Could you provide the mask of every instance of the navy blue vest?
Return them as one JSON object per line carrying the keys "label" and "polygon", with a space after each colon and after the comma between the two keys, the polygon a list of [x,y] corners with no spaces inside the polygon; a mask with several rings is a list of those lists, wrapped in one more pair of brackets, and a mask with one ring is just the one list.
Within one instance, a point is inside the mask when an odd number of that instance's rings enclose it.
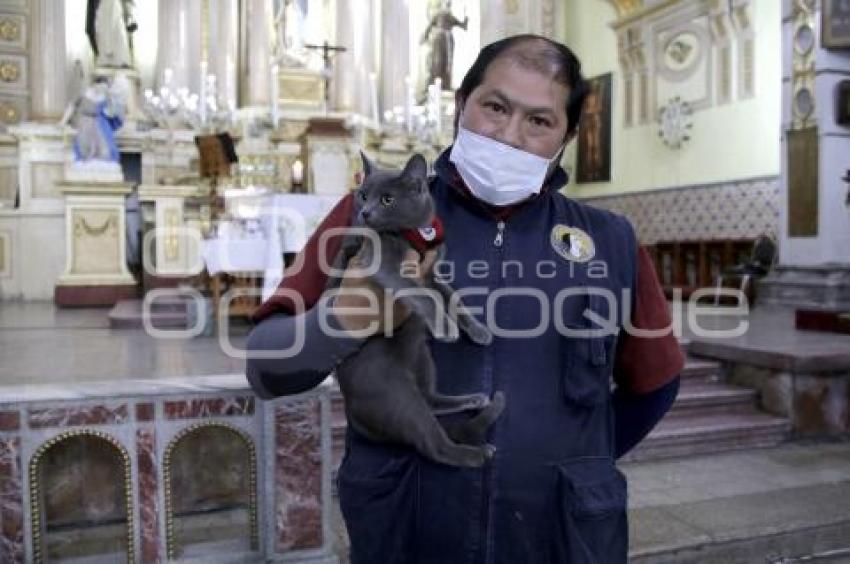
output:
{"label": "navy blue vest", "polygon": [[[495,458],[481,469],[464,469],[432,463],[408,447],[371,443],[350,428],[337,481],[341,507],[350,535],[352,564],[468,564],[626,563],[628,541],[626,479],[614,462],[613,423],[610,394],[617,337],[609,331],[595,331],[588,337],[571,336],[571,331],[600,328],[583,313],[587,309],[622,326],[622,292],[634,292],[637,244],[630,224],[623,217],[567,199],[551,184],[537,198],[521,206],[505,222],[501,234],[495,219],[449,184],[451,171],[445,152],[437,163],[438,176],[430,186],[445,228],[446,256],[437,271],[458,290],[466,288],[465,305],[482,308],[482,314],[506,333],[525,330],[528,336],[497,335],[490,347],[478,347],[464,337],[455,342],[433,342],[432,350],[437,367],[439,392],[449,394],[504,391],[507,407],[490,431],[488,441],[497,447]],[[551,232],[556,225],[577,227],[589,234],[595,245],[595,257],[584,263],[566,259],[552,246]]]}

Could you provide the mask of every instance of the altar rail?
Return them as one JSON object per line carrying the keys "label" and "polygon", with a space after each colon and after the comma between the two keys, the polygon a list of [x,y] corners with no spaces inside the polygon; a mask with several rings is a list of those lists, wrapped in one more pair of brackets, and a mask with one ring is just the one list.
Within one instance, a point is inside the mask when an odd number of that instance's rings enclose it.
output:
{"label": "altar rail", "polygon": [[237,561],[338,562],[331,549],[330,508],[331,415],[328,388],[323,386],[296,396],[262,402],[252,394],[242,374],[162,380],[133,380],[0,388],[0,563],[42,562],[67,557],[99,562],[164,562],[170,560],[209,562]]}

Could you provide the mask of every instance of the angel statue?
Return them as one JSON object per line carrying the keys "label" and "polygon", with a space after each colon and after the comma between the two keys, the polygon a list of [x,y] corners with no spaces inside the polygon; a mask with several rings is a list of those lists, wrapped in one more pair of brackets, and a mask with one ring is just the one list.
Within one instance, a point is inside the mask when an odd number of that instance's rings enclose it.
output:
{"label": "angel statue", "polygon": [[77,84],[76,90],[80,93],[68,106],[59,125],[65,126],[73,121],[76,127],[73,149],[76,169],[85,169],[109,171],[120,171],[120,155],[114,134],[123,124],[129,85],[125,76],[119,74],[111,83],[107,77],[97,77],[94,82],[87,86],[81,63],[77,60],[73,74],[73,82]]}
{"label": "angel statue", "polygon": [[96,58],[96,66],[103,68],[133,68],[132,34],[138,27],[133,15],[134,4],[133,0],[87,0],[86,27],[86,34]]}

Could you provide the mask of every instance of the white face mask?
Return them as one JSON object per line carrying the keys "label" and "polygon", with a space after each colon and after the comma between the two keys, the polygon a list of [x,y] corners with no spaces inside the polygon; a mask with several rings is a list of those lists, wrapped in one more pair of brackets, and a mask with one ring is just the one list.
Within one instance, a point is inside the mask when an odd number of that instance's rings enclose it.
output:
{"label": "white face mask", "polygon": [[458,125],[458,133],[455,139],[449,159],[455,164],[459,174],[473,194],[480,199],[493,205],[501,206],[513,204],[541,191],[551,164],[562,154],[560,148],[550,160],[474,133]]}

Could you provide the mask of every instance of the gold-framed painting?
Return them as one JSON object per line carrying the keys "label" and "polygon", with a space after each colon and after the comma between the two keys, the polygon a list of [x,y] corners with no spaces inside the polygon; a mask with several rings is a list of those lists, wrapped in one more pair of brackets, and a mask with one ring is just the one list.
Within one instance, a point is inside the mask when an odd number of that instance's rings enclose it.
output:
{"label": "gold-framed painting", "polygon": [[582,110],[579,125],[576,179],[576,183],[607,182],[611,180],[611,150],[612,72],[588,79],[589,91]]}

